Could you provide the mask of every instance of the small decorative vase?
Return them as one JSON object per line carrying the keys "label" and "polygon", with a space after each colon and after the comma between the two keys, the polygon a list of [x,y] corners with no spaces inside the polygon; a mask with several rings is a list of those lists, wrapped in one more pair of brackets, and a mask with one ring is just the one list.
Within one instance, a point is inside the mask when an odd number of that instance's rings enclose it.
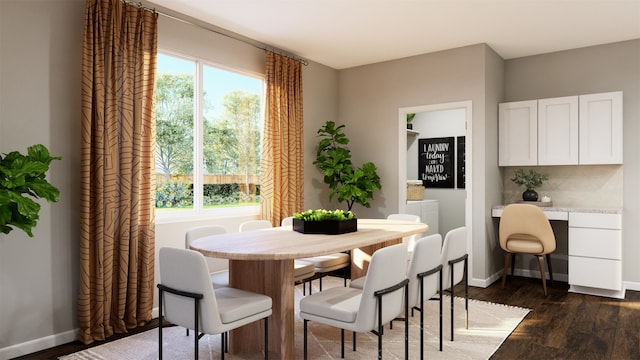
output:
{"label": "small decorative vase", "polygon": [[413,128],[412,124],[411,123],[407,123],[407,125],[406,123],[407,129],[412,130]]}
{"label": "small decorative vase", "polygon": [[536,191],[532,189],[527,189],[527,190],[523,192],[522,197],[524,201],[537,201],[538,199],[538,195]]}

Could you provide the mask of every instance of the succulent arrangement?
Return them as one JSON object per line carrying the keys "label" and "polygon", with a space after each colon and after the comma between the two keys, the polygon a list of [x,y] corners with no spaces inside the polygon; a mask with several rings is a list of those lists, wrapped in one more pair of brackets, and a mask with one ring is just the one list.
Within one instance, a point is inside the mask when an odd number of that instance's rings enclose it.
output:
{"label": "succulent arrangement", "polygon": [[317,209],[313,210],[312,209],[302,212],[293,214],[294,219],[297,219],[307,221],[343,221],[348,220],[355,219],[355,215],[352,211],[338,210],[340,209],[333,210]]}

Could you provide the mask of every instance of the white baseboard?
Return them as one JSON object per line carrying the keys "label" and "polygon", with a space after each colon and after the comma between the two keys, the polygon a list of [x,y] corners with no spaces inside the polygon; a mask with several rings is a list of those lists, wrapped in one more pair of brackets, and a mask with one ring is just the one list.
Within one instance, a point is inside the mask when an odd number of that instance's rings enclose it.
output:
{"label": "white baseboard", "polygon": [[623,281],[623,286],[626,290],[639,291],[640,291],[640,283],[638,282]]}
{"label": "white baseboard", "polygon": [[[502,270],[499,270],[486,279],[473,278],[469,280],[469,285],[479,287],[485,288],[489,286],[495,282],[501,279],[502,275]],[[515,269],[515,275],[518,276],[533,278],[540,278],[540,271],[535,271],[523,269]],[[567,282],[568,278],[568,274],[562,274],[554,273],[554,280],[560,281]]]}
{"label": "white baseboard", "polygon": [[[10,347],[0,348],[0,360],[5,360],[30,354],[43,350],[65,344],[78,340],[79,329],[75,329],[22,343],[9,346]],[[152,309],[152,318],[158,318],[159,309],[157,307]]]}
{"label": "white baseboard", "polygon": [[78,328],[60,333],[18,344],[13,345],[0,349],[0,359],[9,359],[29,354],[60,345],[75,341],[78,337]]}

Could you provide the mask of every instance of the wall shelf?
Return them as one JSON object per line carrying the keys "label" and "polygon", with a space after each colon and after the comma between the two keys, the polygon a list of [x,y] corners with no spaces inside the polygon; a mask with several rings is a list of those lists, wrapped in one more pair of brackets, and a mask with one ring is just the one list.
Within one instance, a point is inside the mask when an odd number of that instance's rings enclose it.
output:
{"label": "wall shelf", "polygon": [[419,133],[419,132],[414,130],[408,129],[405,131],[407,132],[407,136],[415,137],[420,134]]}

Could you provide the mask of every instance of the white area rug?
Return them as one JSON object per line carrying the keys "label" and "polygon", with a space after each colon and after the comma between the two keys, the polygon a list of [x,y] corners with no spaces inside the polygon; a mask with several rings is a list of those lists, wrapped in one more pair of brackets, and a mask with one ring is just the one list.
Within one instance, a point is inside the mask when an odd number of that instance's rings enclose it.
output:
{"label": "white area rug", "polygon": [[[438,351],[438,301],[427,301],[425,316],[425,359],[488,359],[531,310],[498,304],[469,300],[469,329],[464,329],[464,299],[456,297],[454,302],[455,310],[455,341],[450,342],[450,298],[445,296],[443,307],[443,352]],[[149,360],[158,358],[158,329],[148,331],[59,358],[61,360],[105,359],[110,360]],[[340,359],[340,330],[317,323],[309,322],[308,342],[310,359]],[[193,331],[187,338],[184,328],[178,327],[163,328],[163,357],[168,360],[181,359],[193,359]],[[357,352],[352,352],[351,333],[345,331],[345,359],[374,359],[377,355],[377,336],[371,333],[357,333]],[[385,327],[383,339],[383,359],[404,359],[404,323],[396,320],[392,329]],[[207,360],[220,359],[220,335],[206,335],[200,341],[198,358]],[[419,359],[419,312],[415,312],[414,316],[410,318],[409,339],[409,359]],[[296,314],[295,336],[296,350],[296,359],[303,359],[303,330],[302,321]],[[262,354],[227,354],[224,359],[263,359]],[[336,285],[341,286],[342,280],[337,280],[335,284],[327,279],[323,283],[325,288]],[[301,287],[296,287],[296,305],[301,293]]]}

